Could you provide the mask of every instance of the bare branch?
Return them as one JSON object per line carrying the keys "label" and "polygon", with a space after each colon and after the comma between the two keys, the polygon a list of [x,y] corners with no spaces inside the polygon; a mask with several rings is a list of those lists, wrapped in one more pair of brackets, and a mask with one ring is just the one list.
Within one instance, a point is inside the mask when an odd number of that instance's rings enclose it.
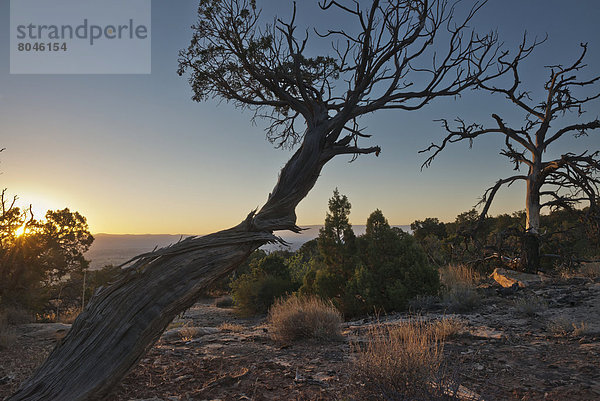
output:
{"label": "bare branch", "polygon": [[[397,0],[386,2],[373,0],[366,6],[358,1],[324,0],[318,4],[323,11],[343,13],[356,21],[360,31],[353,33],[334,27],[323,33],[316,32],[316,37],[331,41],[334,56],[307,57],[308,29],[300,37],[296,24],[296,3],[289,21],[276,18],[273,23],[260,28],[261,17],[252,0],[202,0],[199,9],[199,22],[193,27],[194,35],[188,48],[180,52],[178,74],[189,72],[195,100],[201,101],[209,97],[217,97],[255,111],[255,117],[268,119],[267,136],[277,147],[293,147],[300,142],[308,127],[326,122],[328,128],[326,146],[333,146],[345,126],[355,125],[359,116],[381,109],[417,110],[438,96],[457,96],[461,91],[507,72],[506,68],[487,73],[499,51],[498,36],[494,32],[481,36],[469,30],[468,24],[486,1],[474,3],[464,19],[457,21],[454,6],[447,0]],[[427,52],[433,45],[435,38],[446,47],[437,46],[432,57]],[[299,128],[300,117],[307,123]],[[363,137],[354,134],[353,140]]]}
{"label": "bare branch", "polygon": [[498,180],[494,186],[487,189],[484,193],[481,199],[476,206],[484,205],[482,210],[480,214],[479,222],[481,222],[486,216],[492,203],[495,196],[499,189],[504,185],[511,186],[515,181],[522,180],[526,180],[529,178],[524,175],[517,175],[504,179]]}

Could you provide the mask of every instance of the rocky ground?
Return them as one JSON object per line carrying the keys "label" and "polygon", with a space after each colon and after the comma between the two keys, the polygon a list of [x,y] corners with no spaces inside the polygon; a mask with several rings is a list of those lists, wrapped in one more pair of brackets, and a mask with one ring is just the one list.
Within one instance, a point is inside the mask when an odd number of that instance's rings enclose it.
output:
{"label": "rocky ground", "polygon": [[[551,280],[521,288],[506,289],[496,285],[485,285],[477,289],[478,300],[474,309],[466,313],[451,314],[439,304],[430,305],[422,317],[433,318],[451,315],[464,322],[463,331],[445,341],[444,353],[455,378],[464,386],[487,400],[600,400],[600,279],[571,278],[567,280]],[[107,400],[353,400],[356,387],[351,374],[353,353],[349,344],[360,340],[368,326],[375,323],[373,319],[344,323],[342,340],[328,343],[306,342],[282,345],[270,339],[268,326],[263,318],[243,319],[236,316],[232,310],[215,307],[211,298],[200,302],[182,316]],[[0,352],[0,399],[6,397],[30,374],[67,330],[68,325],[20,325],[16,343]],[[389,324],[405,319],[406,315],[382,316],[378,319]]]}

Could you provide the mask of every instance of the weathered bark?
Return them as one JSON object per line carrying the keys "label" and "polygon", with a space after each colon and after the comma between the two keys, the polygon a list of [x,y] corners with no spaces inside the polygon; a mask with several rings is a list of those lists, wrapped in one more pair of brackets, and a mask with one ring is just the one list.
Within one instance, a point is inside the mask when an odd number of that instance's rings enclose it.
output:
{"label": "weathered bark", "polygon": [[541,204],[540,202],[541,176],[541,167],[540,158],[534,153],[532,160],[532,165],[526,183],[526,232],[522,239],[521,258],[521,266],[526,272],[533,273],[538,271],[540,264],[540,241],[539,237]]}
{"label": "weathered bark", "polygon": [[540,264],[540,244],[539,235],[528,232],[526,232],[523,237],[522,242],[521,260],[522,268],[528,273],[535,273],[538,271]]}
{"label": "weathered bark", "polygon": [[175,316],[193,305],[202,290],[237,267],[257,248],[266,243],[280,241],[271,231],[285,229],[298,231],[294,209],[314,185],[324,164],[335,155],[325,148],[323,138],[327,130],[322,127],[315,127],[307,131],[302,145],[282,170],[277,184],[264,207],[257,213],[251,213],[245,221],[230,229],[202,237],[189,238],[169,247],[137,257],[135,263],[124,270],[115,283],[98,291],[90,301],[85,310],[75,321],[69,333],[34,374],[9,400],[67,400],[72,401],[101,399],[114,387],[158,339],[169,323]]}

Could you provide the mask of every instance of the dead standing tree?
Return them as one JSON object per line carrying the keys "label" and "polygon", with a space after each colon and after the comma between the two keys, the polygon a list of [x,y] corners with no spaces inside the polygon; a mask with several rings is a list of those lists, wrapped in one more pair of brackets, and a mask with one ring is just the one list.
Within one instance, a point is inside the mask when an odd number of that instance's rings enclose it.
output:
{"label": "dead standing tree", "polygon": [[[380,153],[380,147],[360,147],[358,141],[368,136],[359,128],[358,120],[362,115],[385,109],[416,110],[438,97],[459,95],[464,89],[502,73],[495,69],[490,76],[485,75],[498,53],[496,34],[477,36],[466,27],[482,4],[476,4],[460,22],[454,17],[455,9],[445,0],[418,0],[374,1],[364,10],[358,2],[325,1],[320,5],[323,11],[334,12],[352,18],[358,34],[332,29],[317,36],[334,44],[333,56],[305,57],[308,33],[300,40],[296,35],[295,11],[289,23],[278,20],[261,28],[260,13],[253,0],[200,0],[199,21],[193,28],[193,38],[188,49],[180,53],[180,74],[189,73],[195,101],[216,97],[254,110],[257,116],[272,119],[267,131],[269,139],[279,146],[297,146],[297,150],[281,171],[276,185],[263,207],[233,228],[202,237],[189,238],[165,249],[138,256],[113,284],[97,292],[66,336],[40,368],[9,400],[85,400],[102,398],[129,371],[153,344],[175,316],[193,304],[202,290],[234,269],[262,244],[279,241],[273,230],[297,230],[295,208],[314,185],[324,165],[335,156]],[[445,43],[434,48],[434,39]]]}
{"label": "dead standing tree", "polygon": [[543,207],[572,209],[582,202],[589,202],[589,213],[596,212],[599,193],[600,175],[600,150],[588,151],[577,154],[568,152],[555,159],[547,160],[543,157],[556,141],[568,135],[587,136],[590,131],[600,128],[600,120],[596,119],[588,122],[578,122],[560,121],[568,114],[575,113],[581,118],[585,104],[600,97],[600,92],[584,95],[575,93],[582,89],[592,86],[600,80],[600,76],[580,81],[577,76],[585,66],[583,62],[588,46],[582,43],[582,53],[571,66],[549,66],[550,75],[544,86],[543,100],[536,104],[532,102],[529,92],[520,90],[519,62],[530,54],[535,45],[527,46],[524,42],[514,60],[507,60],[505,54],[499,58],[499,64],[513,72],[510,86],[497,86],[490,82],[481,82],[478,86],[487,92],[502,94],[526,115],[524,125],[519,128],[512,127],[496,114],[492,114],[495,125],[488,128],[476,123],[468,125],[461,119],[457,119],[457,128],[451,128],[447,120],[441,120],[445,129],[449,133],[440,145],[433,144],[421,152],[434,151],[423,166],[430,166],[434,158],[449,144],[465,140],[471,141],[479,136],[491,134],[505,136],[505,146],[499,154],[507,157],[515,166],[514,170],[519,171],[523,164],[527,169],[527,174],[518,174],[500,180],[485,192],[480,203],[483,207],[481,218],[485,217],[499,189],[519,181],[526,182],[526,232],[523,238],[521,264],[528,272],[537,272],[540,260],[540,214]]}

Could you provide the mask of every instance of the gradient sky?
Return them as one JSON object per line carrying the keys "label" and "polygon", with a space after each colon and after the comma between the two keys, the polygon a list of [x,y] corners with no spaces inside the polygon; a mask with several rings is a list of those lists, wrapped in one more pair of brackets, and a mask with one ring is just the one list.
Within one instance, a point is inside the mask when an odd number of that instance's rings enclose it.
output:
{"label": "gradient sky", "polygon": [[[39,218],[45,210],[68,207],[86,216],[92,232],[121,233],[173,233],[204,234],[237,224],[252,209],[262,205],[276,181],[277,173],[292,153],[275,149],[267,142],[260,122],[254,127],[251,114],[219,102],[193,103],[187,79],[176,75],[178,51],[188,45],[197,7],[197,0],[152,0],[152,75],[9,75],[9,0],[0,0],[0,54],[0,148],[7,148],[0,155],[0,186],[19,196],[24,203],[31,203]],[[353,204],[351,221],[363,225],[371,211],[380,208],[392,224],[408,224],[417,219],[435,216],[446,222],[473,206],[486,188],[500,178],[512,175],[511,165],[498,154],[502,138],[481,138],[470,151],[466,142],[449,147],[429,169],[419,171],[425,157],[416,152],[445,135],[436,119],[462,116],[469,121],[490,122],[492,112],[510,116],[510,108],[503,99],[470,92],[457,99],[436,100],[419,112],[383,111],[363,120],[373,138],[363,144],[381,145],[381,157],[364,156],[349,165],[349,157],[340,157],[326,166],[315,188],[297,209],[299,225],[323,223],[328,199],[336,186]],[[490,0],[472,24],[479,32],[497,28],[506,48],[514,50],[525,30],[532,36],[550,36],[523,67],[523,81],[536,95],[547,76],[544,65],[571,62],[579,53],[579,42],[589,42],[586,76],[600,72],[600,8],[595,0]],[[524,186],[515,185],[499,194],[491,214],[524,209]],[[558,141],[554,153],[600,148],[600,132],[587,138]],[[298,1],[300,16],[335,24],[335,17],[314,16],[314,1]],[[291,1],[256,1],[270,13],[289,15]],[[599,116],[599,101],[588,106],[586,120]]]}

